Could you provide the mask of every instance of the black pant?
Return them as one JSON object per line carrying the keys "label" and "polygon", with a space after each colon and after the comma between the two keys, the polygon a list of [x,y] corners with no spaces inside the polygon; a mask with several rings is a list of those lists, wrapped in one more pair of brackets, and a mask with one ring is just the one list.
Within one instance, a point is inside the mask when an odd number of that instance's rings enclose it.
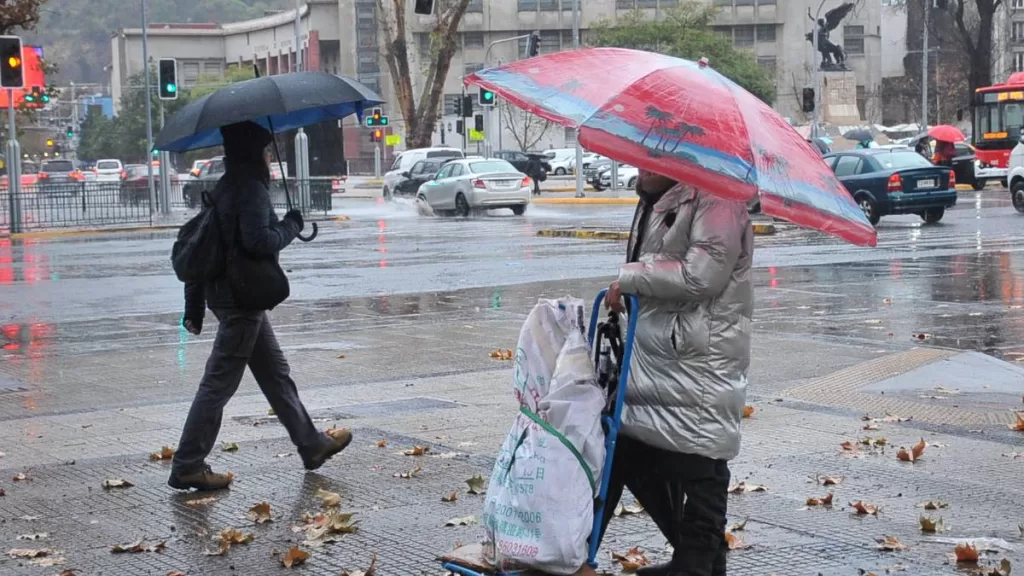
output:
{"label": "black pant", "polygon": [[725,576],[727,547],[724,536],[726,521],[730,472],[726,461],[712,459],[697,455],[664,451],[627,437],[619,436],[615,452],[602,528],[604,533],[625,488],[629,489],[649,514],[674,549],[671,575],[676,576]]}
{"label": "black pant", "polygon": [[308,453],[321,446],[325,439],[316,429],[298,396],[295,384],[291,378],[289,366],[277,341],[266,313],[235,310],[215,310],[214,313],[220,321],[212,352],[207,362],[204,375],[190,409],[172,465],[175,474],[187,474],[203,469],[205,459],[214,447],[220,429],[224,407],[237,390],[247,365],[266,398],[301,453]]}

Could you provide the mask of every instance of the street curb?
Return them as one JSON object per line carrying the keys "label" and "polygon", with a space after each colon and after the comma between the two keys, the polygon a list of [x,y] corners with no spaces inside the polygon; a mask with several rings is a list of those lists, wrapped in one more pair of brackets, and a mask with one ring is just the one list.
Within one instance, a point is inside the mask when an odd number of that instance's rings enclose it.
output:
{"label": "street curb", "polygon": [[[549,188],[542,188],[542,192],[562,193],[571,192],[576,192],[576,186],[567,187]],[[594,188],[590,185],[586,185],[583,189],[585,191],[589,191],[593,192]]]}
{"label": "street curb", "polygon": [[[173,225],[159,225],[139,227],[98,228],[94,229],[59,230],[40,231],[17,233],[0,233],[0,238],[15,239],[35,239],[114,234],[157,232],[180,229],[181,224]],[[352,219],[344,214],[322,218],[309,219],[308,222],[346,222]]]}
{"label": "street curb", "polygon": [[635,205],[638,201],[638,197],[620,198],[589,198],[591,197],[577,198],[538,198],[531,200],[534,204],[557,205],[585,204],[596,205]]}
{"label": "street curb", "polygon": [[337,215],[333,216],[329,216],[322,218],[307,219],[308,222],[346,222],[351,220],[350,216],[344,215]]}
{"label": "street curb", "polygon": [[[537,237],[556,238],[567,238],[616,241],[627,240],[630,238],[630,232],[618,230],[601,230],[573,228],[566,228],[564,229],[542,229],[537,232]],[[754,236],[762,236],[773,235],[778,231],[774,223],[755,223],[752,225]]]}
{"label": "street curb", "polygon": [[972,186],[968,184],[956,184],[955,187],[957,191],[972,191],[974,190],[973,186]]}

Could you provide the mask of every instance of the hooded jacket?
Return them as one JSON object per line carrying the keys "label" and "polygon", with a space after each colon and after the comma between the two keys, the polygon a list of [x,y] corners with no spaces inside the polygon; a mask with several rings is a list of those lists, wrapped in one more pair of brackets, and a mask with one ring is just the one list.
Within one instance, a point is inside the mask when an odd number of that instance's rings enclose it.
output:
{"label": "hooded jacket", "polygon": [[630,262],[621,267],[618,279],[622,293],[638,295],[640,307],[622,421],[624,435],[662,449],[729,461],[738,454],[749,363],[753,299],[751,280],[753,233],[745,205],[720,198],[686,185],[677,184],[661,196],[641,194],[627,252]]}
{"label": "hooded jacket", "polygon": [[[270,177],[269,169],[263,154],[272,137],[268,131],[250,121],[221,128],[225,153],[225,172],[210,195],[217,208],[223,240],[229,249],[239,245],[246,252],[255,256],[277,257],[280,251],[290,244],[301,231],[297,222],[290,219],[279,220],[272,205],[268,188]],[[204,314],[204,305],[212,309],[232,309],[236,307],[229,283],[225,277],[203,283],[186,283],[185,289],[186,317],[201,320]]]}

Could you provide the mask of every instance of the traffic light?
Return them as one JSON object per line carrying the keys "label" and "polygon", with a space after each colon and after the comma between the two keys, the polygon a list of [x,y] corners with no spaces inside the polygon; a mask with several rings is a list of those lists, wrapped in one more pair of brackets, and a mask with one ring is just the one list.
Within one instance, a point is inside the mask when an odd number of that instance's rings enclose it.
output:
{"label": "traffic light", "polygon": [[176,59],[170,58],[161,58],[158,63],[158,76],[159,98],[163,100],[176,100],[178,97],[178,89],[176,77],[177,68]]}
{"label": "traffic light", "polygon": [[68,126],[66,129],[66,137],[71,140],[74,136],[74,130],[72,126]]}
{"label": "traffic light", "polygon": [[527,41],[527,56],[528,58],[537,56],[539,52],[540,37],[537,31],[531,33]]}
{"label": "traffic light", "polygon": [[415,8],[414,12],[417,14],[426,15],[432,14],[433,10],[433,0],[415,0]]}
{"label": "traffic light", "polygon": [[24,94],[23,98],[25,103],[45,103],[49,101],[48,95],[44,101],[44,94],[40,86],[32,86],[30,91]]}
{"label": "traffic light", "polygon": [[802,111],[805,113],[812,113],[815,109],[815,92],[813,88],[805,87],[802,91]]}
{"label": "traffic light", "polygon": [[473,114],[473,98],[469,95],[464,95],[460,98],[462,98],[461,111],[462,111],[461,116],[465,118],[471,117]]}
{"label": "traffic light", "polygon": [[0,72],[0,88],[24,88],[24,71],[22,51],[22,43],[20,37],[8,36],[0,36]]}
{"label": "traffic light", "polygon": [[463,100],[461,96],[458,96],[454,102],[454,112],[457,117],[462,117],[462,100]]}
{"label": "traffic light", "polygon": [[54,147],[54,140],[50,139],[47,139],[46,141],[46,145],[49,149],[50,148]]}
{"label": "traffic light", "polygon": [[377,126],[381,125],[380,120],[382,117],[382,110],[379,108],[375,108],[370,115],[366,117],[366,126],[369,127]]}
{"label": "traffic light", "polygon": [[476,114],[474,117],[474,129],[478,132],[484,132],[484,118],[482,114]]}
{"label": "traffic light", "polygon": [[378,128],[371,131],[371,142],[380,142],[383,138],[383,129]]}
{"label": "traffic light", "polygon": [[464,122],[461,118],[456,121],[456,133],[460,135],[464,133]]}
{"label": "traffic light", "polygon": [[479,104],[482,106],[493,106],[495,103],[495,95],[493,91],[488,90],[481,88],[478,95]]}

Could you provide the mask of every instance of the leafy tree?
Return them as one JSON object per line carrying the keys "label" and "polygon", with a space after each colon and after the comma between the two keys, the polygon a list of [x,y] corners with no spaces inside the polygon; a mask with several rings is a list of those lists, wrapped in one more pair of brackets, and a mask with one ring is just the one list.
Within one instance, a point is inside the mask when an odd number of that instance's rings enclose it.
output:
{"label": "leafy tree", "polygon": [[197,80],[195,85],[190,88],[190,99],[196,99],[214,92],[227,85],[237,82],[251,79],[255,77],[255,71],[250,67],[230,66],[225,72],[224,77],[201,75]]}
{"label": "leafy tree", "polygon": [[46,0],[0,0],[0,35],[12,34],[18,31],[29,31],[35,29],[40,17],[40,8]]}
{"label": "leafy tree", "polygon": [[683,2],[678,7],[666,9],[661,17],[656,20],[644,17],[640,10],[618,17],[615,22],[605,21],[596,24],[596,45],[647,50],[696,61],[702,57],[707,57],[715,69],[770,105],[776,99],[776,89],[774,80],[767,71],[758,65],[752,53],[735,49],[729,39],[714,32],[712,26],[718,10],[709,4],[697,2]]}
{"label": "leafy tree", "polygon": [[436,18],[430,36],[430,56],[424,76],[425,80],[419,98],[415,97],[411,74],[412,64],[409,53],[410,35],[406,26],[406,16],[409,3],[404,0],[391,0],[390,6],[386,7],[386,0],[377,0],[377,16],[383,28],[385,60],[389,69],[398,103],[404,121],[406,143],[409,148],[427,147],[431,145],[440,108],[444,86],[459,41],[458,28],[470,0],[438,0],[435,4]]}

